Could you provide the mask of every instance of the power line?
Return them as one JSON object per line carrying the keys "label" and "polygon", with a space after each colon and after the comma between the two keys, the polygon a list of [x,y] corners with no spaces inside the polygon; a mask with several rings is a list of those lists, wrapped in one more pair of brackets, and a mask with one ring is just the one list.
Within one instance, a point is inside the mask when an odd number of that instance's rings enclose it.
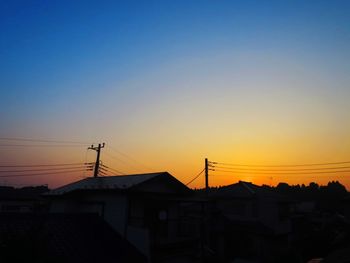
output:
{"label": "power line", "polygon": [[[87,148],[84,155],[84,163],[87,164],[87,156],[89,149]],[[84,170],[83,176],[85,176],[85,172]],[[91,164],[93,164],[92,162]]]}
{"label": "power line", "polygon": [[110,175],[116,175],[110,171],[111,170],[101,169],[101,168],[100,166],[100,171],[99,172],[103,173],[101,174]]}
{"label": "power line", "polygon": [[100,166],[99,169],[99,174],[101,172],[102,173],[106,173],[111,171],[109,170],[108,170]]}
{"label": "power line", "polygon": [[243,171],[225,170],[216,169],[212,169],[210,170],[215,172],[217,171],[222,172],[226,172],[236,174],[268,174],[283,175],[287,175],[292,174],[296,175],[313,174],[322,174],[339,173],[350,173],[350,170],[331,171],[327,171],[311,172],[295,172],[297,173],[289,172],[255,172]]}
{"label": "power line", "polygon": [[24,138],[6,137],[0,137],[0,140],[9,141],[18,141],[31,142],[54,143],[64,143],[81,144],[85,144],[83,145],[89,144],[89,142],[75,141],[67,140],[56,140],[40,139],[28,138]]}
{"label": "power line", "polygon": [[202,171],[191,180],[185,185],[187,186],[197,179],[204,171],[205,169],[204,167],[203,170],[200,170]]}
{"label": "power line", "polygon": [[217,168],[228,169],[233,170],[237,170],[256,171],[262,171],[275,172],[279,172],[298,171],[314,171],[321,170],[319,171],[327,170],[331,170],[346,169],[350,169],[350,166],[331,167],[313,168],[295,169],[272,169],[274,170],[268,169],[262,169],[246,168],[228,167],[218,166],[215,165],[210,167]]}
{"label": "power line", "polygon": [[78,168],[92,168],[92,165],[91,167],[87,166],[71,166],[69,167],[62,167],[52,168],[38,169],[34,169],[16,170],[0,170],[0,173],[7,173],[18,172],[22,173],[23,172],[36,172],[47,171],[64,170],[68,170]]}
{"label": "power line", "polygon": [[114,160],[119,161],[124,164],[136,170],[139,170],[140,167],[138,167],[134,165],[133,165],[130,163],[125,162],[125,161],[120,159],[109,153],[105,151],[104,154],[107,154],[105,155],[113,159]]}
{"label": "power line", "polygon": [[[105,151],[105,152],[102,153],[113,159],[121,162],[127,165],[131,166],[131,165],[122,160],[111,154]],[[134,168],[136,167],[134,166],[133,166]]]}
{"label": "power line", "polygon": [[70,145],[54,144],[49,145],[51,144],[0,144],[0,147],[83,147],[87,145],[79,145],[74,144]]}
{"label": "power line", "polygon": [[106,172],[99,170],[99,174],[101,174],[103,176],[108,176],[110,175]]}
{"label": "power line", "polygon": [[[266,175],[266,176],[261,175],[257,174],[248,174],[248,177],[252,177],[261,179],[262,178],[267,179],[265,180],[271,179],[270,177]],[[315,175],[311,175],[306,177],[308,178],[306,179],[310,179],[312,178],[317,179],[321,179],[320,176]],[[245,175],[248,173],[237,173],[237,177],[240,178],[240,177]],[[216,177],[222,176],[224,177],[228,175],[224,174],[215,174]],[[348,178],[341,178],[341,180],[349,180],[350,178],[350,177],[346,177]],[[288,180],[294,180],[292,179],[289,176]],[[300,179],[301,178],[297,179],[300,180]],[[274,177],[273,179],[275,179]]]}
{"label": "power line", "polygon": [[90,165],[94,163],[62,163],[60,164],[32,164],[12,165],[0,165],[1,168],[19,167],[43,167],[60,166],[68,166],[85,165]]}
{"label": "power line", "polygon": [[123,173],[117,170],[111,169],[113,168],[108,168],[108,170],[106,170],[114,175],[116,174],[119,175],[125,175],[125,173]]}
{"label": "power line", "polygon": [[101,164],[102,167],[110,171],[111,172],[113,172],[124,175],[126,174],[113,168],[107,166],[103,164]]}
{"label": "power line", "polygon": [[349,164],[350,162],[350,161],[335,162],[319,163],[300,164],[292,164],[274,165],[263,165],[251,164],[253,165],[247,164],[236,164],[230,163],[212,162],[211,160],[210,164],[218,164],[230,166],[237,166],[256,167],[290,167],[309,166],[319,166],[330,165],[345,164]]}
{"label": "power line", "polygon": [[85,169],[79,169],[81,170],[77,170],[61,171],[55,172],[41,173],[25,174],[6,175],[0,175],[0,177],[27,177],[44,175],[59,174],[63,173],[67,173],[82,172],[87,170]]}
{"label": "power line", "polygon": [[109,145],[107,145],[107,147],[119,154],[132,161],[138,164],[144,168],[148,169],[149,170],[153,170],[153,169],[145,165],[129,155],[126,154],[120,151]]}

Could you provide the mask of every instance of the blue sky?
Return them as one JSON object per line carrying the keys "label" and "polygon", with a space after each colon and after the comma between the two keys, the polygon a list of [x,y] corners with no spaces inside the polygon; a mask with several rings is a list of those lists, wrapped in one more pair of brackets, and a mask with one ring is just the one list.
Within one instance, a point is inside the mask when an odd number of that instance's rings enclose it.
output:
{"label": "blue sky", "polygon": [[[350,127],[347,117],[350,109],[348,105],[349,92],[350,1],[73,1],[1,1],[0,6],[0,79],[2,102],[0,117],[2,123],[1,136],[9,136],[51,138],[77,138],[90,141],[107,140],[144,159],[147,154],[157,159],[164,148],[173,150],[164,159],[172,160],[186,148],[184,142],[199,150],[193,153],[192,164],[207,153],[224,158],[219,152],[225,153],[239,141],[246,140],[250,143],[256,139],[247,136],[255,129],[257,134],[273,134],[273,130],[281,130],[286,137],[279,147],[295,140],[302,145],[303,139],[297,140],[305,130],[315,129],[310,138],[320,137],[309,150],[316,151],[321,147],[318,142],[326,141],[325,149],[343,153],[336,157],[342,158],[349,154],[331,138],[337,137],[342,141]],[[201,143],[217,135],[222,138],[221,146],[210,145],[205,148]],[[173,169],[170,161],[165,161],[158,169]],[[191,166],[180,158],[177,165]],[[316,156],[315,158],[328,160],[329,156]],[[236,158],[246,161],[245,154]],[[271,129],[264,127],[263,120]],[[179,176],[185,176],[181,169]],[[287,153],[285,159],[292,158]],[[307,151],[299,146],[301,152]]]}

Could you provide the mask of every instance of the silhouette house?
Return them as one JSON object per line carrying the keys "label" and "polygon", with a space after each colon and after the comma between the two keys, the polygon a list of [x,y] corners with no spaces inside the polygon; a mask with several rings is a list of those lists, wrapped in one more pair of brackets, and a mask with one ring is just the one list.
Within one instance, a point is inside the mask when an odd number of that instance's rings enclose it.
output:
{"label": "silhouette house", "polygon": [[[50,201],[50,213],[96,213],[101,217],[114,229],[134,245],[153,262],[166,261],[166,257],[173,258],[186,254],[196,241],[195,223],[181,217],[183,204],[189,202],[189,198],[193,191],[166,172],[152,173],[121,176],[97,177],[90,177],[61,187],[51,191],[46,195]],[[193,231],[185,231],[189,228]]]}
{"label": "silhouette house", "polygon": [[215,250],[219,258],[223,260],[231,260],[235,258],[249,259],[252,262],[272,262],[284,248],[288,248],[291,229],[291,224],[289,218],[289,201],[280,195],[263,187],[255,185],[251,183],[241,181],[238,183],[226,186],[210,193],[211,211],[212,211],[211,248]]}

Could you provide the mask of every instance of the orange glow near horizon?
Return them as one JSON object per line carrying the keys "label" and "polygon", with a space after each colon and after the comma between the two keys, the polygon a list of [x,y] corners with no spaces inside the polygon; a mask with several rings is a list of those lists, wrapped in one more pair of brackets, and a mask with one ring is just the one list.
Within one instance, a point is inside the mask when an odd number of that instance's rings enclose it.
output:
{"label": "orange glow near horizon", "polygon": [[[140,148],[138,143],[124,142],[130,146],[128,151],[124,150],[124,146],[116,147],[107,143],[101,154],[101,159],[104,164],[112,168],[127,174],[167,171],[185,184],[195,177],[204,167],[204,158],[208,157],[209,161],[240,164],[255,165],[307,164],[314,163],[346,161],[347,151],[342,154],[334,155],[330,152],[322,152],[318,151],[319,155],[311,155],[312,149],[300,153],[293,147],[281,151],[281,147],[275,143],[261,143],[257,146],[252,144],[235,143],[227,146],[225,150],[222,145],[217,145],[217,148],[209,144],[207,148],[210,154],[206,154],[205,148],[189,141],[168,148],[163,144],[155,144],[149,141]],[[247,181],[259,185],[270,185],[275,186],[282,181],[291,185],[302,184],[308,185],[311,181],[323,186],[332,181],[338,181],[350,190],[349,173],[327,174],[295,174],[291,175],[261,174],[243,170],[244,173],[209,171],[209,186],[221,186],[243,181]],[[55,150],[37,149],[33,155],[31,150],[22,150],[20,155],[14,149],[7,151],[6,156],[2,158],[3,163],[12,164],[19,164],[19,158],[22,164],[57,163],[94,162],[96,154],[94,151],[88,151],[84,145],[70,150],[64,149]],[[91,176],[92,172],[83,172],[21,178],[2,178],[1,184],[20,186],[29,185],[48,184],[50,189],[79,180],[87,176]],[[191,188],[204,188],[204,173],[188,186]],[[259,149],[253,152],[255,146]],[[231,159],[226,157],[232,155]]]}

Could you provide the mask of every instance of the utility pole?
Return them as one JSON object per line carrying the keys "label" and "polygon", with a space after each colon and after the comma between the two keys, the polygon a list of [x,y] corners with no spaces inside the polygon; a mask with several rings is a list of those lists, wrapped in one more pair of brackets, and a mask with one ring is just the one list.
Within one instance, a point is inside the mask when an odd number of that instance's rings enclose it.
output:
{"label": "utility pole", "polygon": [[208,160],[209,159],[205,158],[205,183],[206,195],[208,195],[209,191],[208,175],[209,171]]}
{"label": "utility pole", "polygon": [[[210,225],[210,213],[208,203],[208,199],[207,202],[204,206],[203,217],[204,221],[203,222],[203,233],[202,240],[203,238],[202,249],[204,250],[204,247],[209,247],[210,242],[209,244]],[[205,158],[205,189],[206,197],[209,198],[209,173],[209,162],[207,158]],[[202,256],[204,255],[204,251],[202,252]],[[204,262],[203,260],[202,258],[202,262]]]}
{"label": "utility pole", "polygon": [[101,148],[104,148],[105,144],[105,143],[100,144],[99,142],[98,146],[94,147],[94,145],[92,145],[87,149],[94,150],[97,152],[97,156],[94,170],[94,177],[98,177],[99,168],[100,160],[100,156]]}

